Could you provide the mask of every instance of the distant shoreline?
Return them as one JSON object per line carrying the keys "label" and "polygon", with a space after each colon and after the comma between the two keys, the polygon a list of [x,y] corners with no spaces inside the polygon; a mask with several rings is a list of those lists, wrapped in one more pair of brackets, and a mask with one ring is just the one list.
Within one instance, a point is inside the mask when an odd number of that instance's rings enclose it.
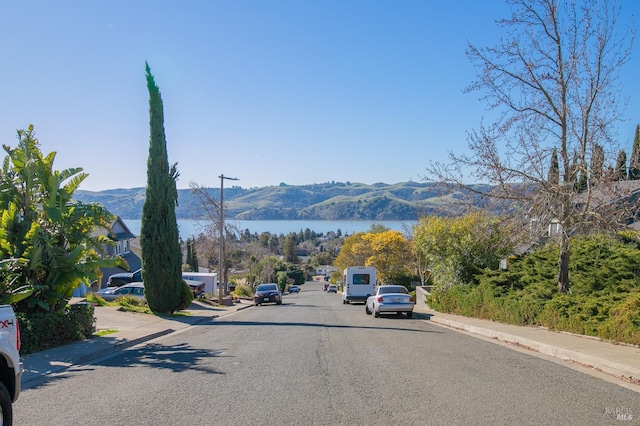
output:
{"label": "distant shoreline", "polygon": [[[357,232],[365,232],[371,229],[371,225],[381,225],[393,230],[404,232],[410,229],[418,221],[404,220],[372,221],[366,220],[253,220],[239,220],[229,219],[229,223],[235,223],[237,228],[242,232],[247,228],[252,234],[257,233],[268,232],[276,235],[303,232],[307,229],[316,233],[325,235],[330,232],[340,231],[342,235],[351,235]],[[202,226],[203,222],[194,220],[178,219],[177,223],[179,228],[180,237],[184,240],[192,236],[196,236],[203,232]],[[141,223],[141,219],[123,219],[124,223],[132,233],[139,236]]]}

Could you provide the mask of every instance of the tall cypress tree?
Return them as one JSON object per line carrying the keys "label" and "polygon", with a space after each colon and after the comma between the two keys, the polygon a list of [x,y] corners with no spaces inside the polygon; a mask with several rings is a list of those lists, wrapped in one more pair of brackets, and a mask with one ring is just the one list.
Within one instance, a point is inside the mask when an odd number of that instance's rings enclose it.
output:
{"label": "tall cypress tree", "polygon": [[147,164],[147,177],[146,196],[142,213],[140,242],[142,251],[143,275],[145,286],[145,294],[150,310],[160,313],[171,313],[175,311],[180,301],[183,282],[181,272],[182,254],[180,248],[178,229],[175,212],[177,200],[176,180],[178,176],[176,164],[169,168],[164,127],[163,105],[160,92],[147,63],[145,63],[147,85],[149,93],[150,135],[149,153]]}
{"label": "tall cypress tree", "polygon": [[627,161],[626,152],[623,150],[621,150],[618,155],[616,165],[615,171],[614,180],[619,181],[627,179],[627,167],[626,165]]}
{"label": "tall cypress tree", "polygon": [[638,124],[636,129],[630,162],[628,180],[640,180],[640,124]]}
{"label": "tall cypress tree", "polygon": [[198,256],[195,241],[196,240],[192,239],[192,268],[194,272],[199,272]]}
{"label": "tall cypress tree", "polygon": [[[185,264],[190,266],[191,268],[192,262],[192,257],[193,253],[192,252],[192,242],[191,238],[188,238],[186,244],[186,259]],[[190,270],[193,271],[193,269]]]}

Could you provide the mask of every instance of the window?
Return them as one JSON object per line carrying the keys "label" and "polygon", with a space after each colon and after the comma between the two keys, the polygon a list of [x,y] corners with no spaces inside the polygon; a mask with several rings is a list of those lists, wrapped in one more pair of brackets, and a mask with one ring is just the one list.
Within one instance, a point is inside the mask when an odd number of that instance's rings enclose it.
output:
{"label": "window", "polygon": [[353,284],[356,285],[369,285],[370,283],[370,275],[368,274],[354,274],[353,277]]}
{"label": "window", "polygon": [[556,235],[561,232],[561,226],[559,222],[557,221],[553,221],[549,224],[548,229],[548,235],[551,236]]}
{"label": "window", "polygon": [[408,292],[406,288],[402,286],[381,286],[379,289],[378,294],[400,293],[408,294]]}

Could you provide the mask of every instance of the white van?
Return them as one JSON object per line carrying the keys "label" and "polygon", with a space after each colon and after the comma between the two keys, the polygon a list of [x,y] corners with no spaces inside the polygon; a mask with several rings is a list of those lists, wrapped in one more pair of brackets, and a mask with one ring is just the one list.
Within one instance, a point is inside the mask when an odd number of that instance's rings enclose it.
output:
{"label": "white van", "polygon": [[374,267],[356,266],[352,266],[345,268],[343,275],[343,285],[342,300],[344,305],[354,301],[366,303],[367,298],[373,294],[376,283],[376,270]]}

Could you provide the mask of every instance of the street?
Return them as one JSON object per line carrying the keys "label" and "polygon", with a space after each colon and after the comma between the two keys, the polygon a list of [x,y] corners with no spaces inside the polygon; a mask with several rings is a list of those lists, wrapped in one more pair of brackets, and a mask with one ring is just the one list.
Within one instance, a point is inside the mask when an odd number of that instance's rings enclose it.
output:
{"label": "street", "polygon": [[320,282],[302,284],[300,294],[284,295],[283,304],[254,307],[110,355],[86,365],[74,366],[46,383],[24,391],[14,406],[15,425],[265,425],[297,424],[302,425],[459,425],[533,424],[584,425],[621,424],[616,415],[623,409],[633,417],[622,424],[640,424],[640,394],[554,363],[413,318],[391,315],[378,318],[365,314],[364,305],[342,305],[340,295],[322,291]]}

